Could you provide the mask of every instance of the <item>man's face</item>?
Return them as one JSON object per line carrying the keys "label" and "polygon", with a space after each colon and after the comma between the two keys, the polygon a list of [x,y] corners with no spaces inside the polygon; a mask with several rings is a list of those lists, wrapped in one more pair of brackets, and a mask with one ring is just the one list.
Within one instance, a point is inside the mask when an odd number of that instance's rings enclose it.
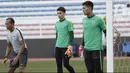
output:
{"label": "man's face", "polygon": [[5,23],[6,28],[9,30],[11,30],[11,29],[13,25],[13,23],[12,25],[10,20],[6,20]]}
{"label": "man's face", "polygon": [[57,11],[57,16],[58,14],[59,19],[63,19],[65,15],[66,14],[62,11]]}
{"label": "man's face", "polygon": [[89,15],[91,12],[91,7],[89,6],[83,5],[83,11],[84,15]]}

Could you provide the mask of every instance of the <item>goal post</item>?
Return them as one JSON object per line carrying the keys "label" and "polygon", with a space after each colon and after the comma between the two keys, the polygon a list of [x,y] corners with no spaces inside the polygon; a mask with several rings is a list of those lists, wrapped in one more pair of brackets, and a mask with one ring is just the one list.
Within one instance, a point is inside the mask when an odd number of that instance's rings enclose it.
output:
{"label": "goal post", "polygon": [[[130,0],[106,0],[106,15],[107,31],[107,59],[106,57],[107,64],[107,68],[106,72],[111,73],[109,72],[113,73],[117,72],[118,73],[124,73],[122,72],[127,73],[125,72],[130,73],[130,28],[129,30],[130,26]],[[115,40],[115,39],[117,35],[117,34],[114,29],[120,33],[120,39]]]}
{"label": "goal post", "polygon": [[113,0],[106,0],[106,17],[107,31],[107,73],[113,73],[114,72],[114,68],[113,65],[114,67],[113,62],[114,62],[113,57]]}

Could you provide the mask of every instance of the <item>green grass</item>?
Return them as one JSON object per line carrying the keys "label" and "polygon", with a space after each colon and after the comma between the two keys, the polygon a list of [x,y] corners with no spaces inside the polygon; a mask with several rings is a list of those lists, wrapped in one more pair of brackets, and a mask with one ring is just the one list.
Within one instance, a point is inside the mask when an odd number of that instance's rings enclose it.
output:
{"label": "green grass", "polygon": [[[35,62],[28,62],[27,68],[26,68],[25,72],[56,72],[56,65],[55,61],[39,61]],[[114,66],[114,71],[117,72],[130,72],[130,60],[128,59],[122,59],[118,60],[115,60],[114,63],[115,63]],[[78,60],[71,60],[70,63],[74,68],[76,72],[77,73],[82,72],[86,73],[84,72],[87,72],[86,68],[84,64],[84,61]],[[3,64],[0,64],[0,72],[7,72],[8,66]],[[106,61],[104,61],[104,70],[106,73]],[[63,68],[64,72],[68,72],[63,66]],[[16,73],[18,71],[17,69]]]}

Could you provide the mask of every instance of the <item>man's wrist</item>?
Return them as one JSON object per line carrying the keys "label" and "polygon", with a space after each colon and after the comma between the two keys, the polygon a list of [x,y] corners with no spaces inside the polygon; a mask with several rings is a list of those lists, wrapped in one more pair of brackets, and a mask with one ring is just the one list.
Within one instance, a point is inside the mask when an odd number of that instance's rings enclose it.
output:
{"label": "man's wrist", "polygon": [[8,58],[8,56],[4,56],[4,58]]}
{"label": "man's wrist", "polygon": [[72,49],[72,45],[68,45],[68,49]]}
{"label": "man's wrist", "polygon": [[20,57],[16,56],[17,59],[20,59],[18,58]]}
{"label": "man's wrist", "polygon": [[80,45],[80,47],[83,47],[83,45]]}

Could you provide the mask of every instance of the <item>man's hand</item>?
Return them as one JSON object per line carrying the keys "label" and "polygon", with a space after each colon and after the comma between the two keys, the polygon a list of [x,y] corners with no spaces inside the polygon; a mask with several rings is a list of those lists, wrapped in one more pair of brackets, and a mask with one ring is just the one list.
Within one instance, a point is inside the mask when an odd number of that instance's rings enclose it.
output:
{"label": "man's hand", "polygon": [[66,50],[65,54],[69,56],[68,57],[72,56],[72,47],[73,46],[69,45],[67,50]]}
{"label": "man's hand", "polygon": [[117,33],[116,41],[117,40],[121,39],[120,38],[120,33]]}
{"label": "man's hand", "polygon": [[72,46],[70,45],[69,44],[68,49],[72,50]]}
{"label": "man's hand", "polygon": [[12,65],[16,65],[19,59],[20,58],[16,57],[13,59]]}
{"label": "man's hand", "polygon": [[6,64],[6,63],[8,59],[7,58],[3,58],[5,59],[2,61],[2,64]]}
{"label": "man's hand", "polygon": [[80,57],[83,50],[83,46],[81,44],[79,47],[79,52],[78,50],[79,55]]}

